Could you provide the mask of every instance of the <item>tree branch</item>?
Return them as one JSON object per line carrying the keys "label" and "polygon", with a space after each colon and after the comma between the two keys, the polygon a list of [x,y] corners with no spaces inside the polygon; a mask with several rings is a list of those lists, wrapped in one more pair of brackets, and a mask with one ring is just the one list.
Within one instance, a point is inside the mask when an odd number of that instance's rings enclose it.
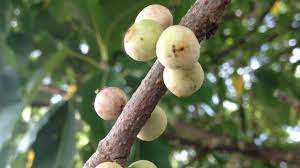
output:
{"label": "tree branch", "polygon": [[224,135],[219,135],[211,133],[203,129],[181,122],[173,122],[172,125],[176,134],[170,133],[167,134],[167,138],[177,144],[192,146],[200,148],[205,151],[216,151],[214,150],[225,152],[238,152],[248,156],[252,158],[266,161],[271,162],[269,161],[279,162],[284,161],[295,164],[300,165],[300,153],[295,151],[286,151],[286,150],[267,147],[262,146],[258,146],[252,142],[238,141],[228,136]]}
{"label": "tree branch", "polygon": [[33,101],[30,106],[35,107],[46,107],[50,106],[50,103],[49,102],[41,101]]}
{"label": "tree branch", "polygon": [[66,94],[66,91],[63,90],[59,88],[54,87],[56,86],[46,85],[44,85],[40,87],[39,90],[43,92],[54,94],[58,94],[62,95]]}
{"label": "tree branch", "polygon": [[274,96],[280,100],[282,102],[284,102],[290,104],[296,111],[300,111],[300,100],[299,100],[296,98],[289,95],[285,92],[281,90],[277,90],[274,92]]}
{"label": "tree branch", "polygon": [[240,122],[241,128],[242,133],[245,134],[247,133],[247,121],[246,117],[245,108],[244,108],[242,103],[241,103],[239,108],[238,110]]}
{"label": "tree branch", "polygon": [[[87,161],[84,166],[86,168],[94,168],[100,163],[106,161],[115,161],[124,166],[133,144],[136,138],[136,136],[151,114],[160,99],[166,91],[166,88],[163,82],[162,75],[164,67],[157,61],[156,61],[133,95],[124,108],[123,111],[110,131],[105,138],[101,140],[95,153]],[[185,16],[181,20],[180,24],[190,28],[195,34],[200,42],[205,38],[209,38],[216,31],[222,15],[226,7],[230,2],[230,0],[197,0],[195,3]]]}

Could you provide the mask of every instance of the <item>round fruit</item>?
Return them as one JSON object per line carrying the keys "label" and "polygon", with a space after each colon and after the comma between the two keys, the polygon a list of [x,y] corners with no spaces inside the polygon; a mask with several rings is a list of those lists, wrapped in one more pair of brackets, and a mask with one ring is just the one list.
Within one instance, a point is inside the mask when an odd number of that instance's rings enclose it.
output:
{"label": "round fruit", "polygon": [[173,17],[171,13],[168,8],[165,7],[161,5],[157,4],[153,4],[146,7],[140,12],[136,18],[135,22],[138,22],[145,19],[150,19],[155,21],[162,25],[164,29],[172,25],[173,23]]}
{"label": "round fruit", "polygon": [[156,48],[156,54],[160,63],[164,65],[165,67],[173,69],[185,68],[189,68],[190,66],[198,61],[200,54],[200,45],[194,33],[188,28],[183,26],[177,25],[173,25],[175,26],[171,26],[164,31],[163,32],[160,37],[157,43]]}
{"label": "round fruit", "polygon": [[151,141],[157,138],[163,133],[166,128],[167,124],[167,118],[165,112],[158,106],[156,106],[150,117],[140,131],[137,136],[140,139],[144,141]]}
{"label": "round fruit", "polygon": [[122,168],[118,163],[114,162],[104,162],[102,163],[95,167],[98,168]]}
{"label": "round fruit", "polygon": [[159,37],[163,30],[163,28],[160,24],[155,21],[151,20],[147,19],[149,20],[143,20],[132,25],[126,33],[124,39],[124,44],[125,50],[128,55],[135,60],[140,61],[146,61],[151,59],[155,57],[155,50],[157,41]]}
{"label": "round fruit", "polygon": [[123,109],[123,108],[127,102],[127,97],[125,93],[120,89],[116,87],[109,87],[102,89],[96,96],[94,104],[94,108],[97,113],[102,119],[107,120],[111,120],[115,119],[119,116]]}
{"label": "round fruit", "polygon": [[153,163],[147,160],[141,160],[137,161],[129,165],[128,168],[157,168],[157,166]]}
{"label": "round fruit", "polygon": [[204,73],[202,68],[200,64],[198,62],[193,65],[192,65],[190,69],[176,69],[176,70],[168,68],[165,68],[163,74],[163,79],[166,86],[172,93],[178,97],[186,97],[191,95],[195,92],[202,86],[204,79]]}

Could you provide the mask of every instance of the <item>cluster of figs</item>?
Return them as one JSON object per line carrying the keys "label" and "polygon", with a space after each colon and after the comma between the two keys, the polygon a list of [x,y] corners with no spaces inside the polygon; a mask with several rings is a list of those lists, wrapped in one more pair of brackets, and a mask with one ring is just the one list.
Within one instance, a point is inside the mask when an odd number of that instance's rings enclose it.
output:
{"label": "cluster of figs", "polygon": [[[148,61],[156,57],[164,67],[163,77],[164,83],[170,92],[179,97],[186,97],[191,95],[201,87],[204,79],[204,73],[202,68],[198,61],[200,54],[200,45],[193,31],[184,26],[178,25],[173,25],[173,17],[170,11],[165,6],[154,4],[146,7],[139,13],[135,20],[135,22],[127,31],[124,38],[124,47],[127,54],[133,59],[137,61]],[[98,90],[94,103],[94,108],[98,115],[104,120],[116,120],[122,111],[128,100],[128,98],[124,91],[116,87],[106,87],[99,91]],[[167,125],[167,117],[163,109],[158,106],[156,106],[150,117],[140,131],[137,136],[141,141],[152,141],[159,137],[165,130]],[[158,168],[155,164],[146,160],[139,160],[129,165],[128,168]],[[103,162],[95,168],[122,168],[122,166],[115,162]]]}

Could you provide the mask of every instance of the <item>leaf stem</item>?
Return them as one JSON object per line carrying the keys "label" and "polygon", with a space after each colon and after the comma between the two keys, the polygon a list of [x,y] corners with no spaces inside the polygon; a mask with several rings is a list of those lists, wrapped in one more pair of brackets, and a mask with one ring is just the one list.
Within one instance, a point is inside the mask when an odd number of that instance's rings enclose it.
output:
{"label": "leaf stem", "polygon": [[97,43],[98,45],[99,53],[101,57],[101,61],[102,60],[105,62],[107,62],[109,58],[108,55],[108,50],[106,44],[105,44],[100,32],[97,25],[95,18],[91,12],[90,13],[91,21],[93,26],[95,30],[95,34]]}
{"label": "leaf stem", "polygon": [[81,60],[87,63],[88,63],[96,68],[101,70],[101,69],[98,63],[92,59],[88,56],[83,55],[68,48],[67,49],[68,56],[76,58]]}

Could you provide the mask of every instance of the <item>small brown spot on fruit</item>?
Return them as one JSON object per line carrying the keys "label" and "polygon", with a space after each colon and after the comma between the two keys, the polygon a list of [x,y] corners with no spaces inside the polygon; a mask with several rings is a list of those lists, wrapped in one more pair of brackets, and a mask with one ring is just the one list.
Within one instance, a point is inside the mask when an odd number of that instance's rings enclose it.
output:
{"label": "small brown spot on fruit", "polygon": [[173,43],[172,47],[172,51],[175,55],[176,49],[176,47]]}
{"label": "small brown spot on fruit", "polygon": [[116,119],[121,113],[124,106],[127,102],[127,97],[125,93],[120,89],[116,87],[108,87],[106,88],[101,90],[97,95],[94,102],[95,102],[94,107],[96,112],[99,116],[100,117],[105,120],[109,120]]}

